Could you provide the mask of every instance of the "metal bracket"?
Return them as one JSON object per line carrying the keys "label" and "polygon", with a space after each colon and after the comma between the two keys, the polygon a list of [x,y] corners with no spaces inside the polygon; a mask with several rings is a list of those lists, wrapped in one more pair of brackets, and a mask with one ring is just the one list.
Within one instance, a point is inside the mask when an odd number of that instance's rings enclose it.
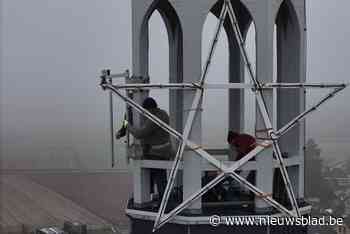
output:
{"label": "metal bracket", "polygon": [[[115,147],[114,134],[114,114],[113,99],[113,95],[111,90],[109,93],[109,102],[110,122],[110,131],[111,151],[111,167],[113,168],[115,165],[115,150],[114,145]],[[100,85],[104,91],[106,89],[105,86],[109,84],[113,86],[113,79],[119,79],[121,78],[128,79],[130,75],[128,70],[127,69],[124,73],[112,74],[110,69],[103,69],[100,76],[101,80]]]}
{"label": "metal bracket", "polygon": [[132,83],[134,83],[141,84],[139,83],[146,84],[150,82],[150,77],[148,76],[140,76],[132,75],[129,79],[129,81]]}

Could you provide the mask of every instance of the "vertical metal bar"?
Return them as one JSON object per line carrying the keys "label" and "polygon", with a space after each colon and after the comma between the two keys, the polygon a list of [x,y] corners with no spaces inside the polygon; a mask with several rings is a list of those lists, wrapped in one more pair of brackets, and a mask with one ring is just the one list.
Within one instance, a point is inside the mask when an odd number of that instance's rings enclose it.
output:
{"label": "vertical metal bar", "polygon": [[[113,99],[113,95],[111,90],[109,93],[109,103],[110,121],[110,129],[111,153],[111,167],[114,168],[115,164],[115,150],[114,129],[114,116]],[[108,81],[110,85],[113,85],[113,81],[112,78],[109,78]],[[110,70],[107,70],[107,75],[110,76]]]}
{"label": "vertical metal bar", "polygon": [[[130,133],[128,129],[126,131],[126,142],[127,152],[131,145],[130,142]],[[126,101],[126,109],[127,121],[130,122],[130,118],[129,114],[133,115],[132,111],[130,109],[131,113],[129,113],[129,108],[131,109]],[[130,77],[130,73],[128,69],[125,72],[126,76],[125,77],[125,84],[128,84]],[[126,96],[130,98],[131,99],[133,99],[133,95],[132,91],[125,90],[126,94]],[[128,165],[130,162],[130,158],[128,155],[127,160]],[[132,118],[134,117],[132,116],[131,116]]]}
{"label": "vertical metal bar", "polygon": [[111,90],[109,94],[109,98],[110,106],[109,104],[110,116],[110,129],[111,147],[111,163],[112,169],[115,165],[115,153],[114,142],[115,144],[114,137],[114,124],[113,103],[113,98]]}

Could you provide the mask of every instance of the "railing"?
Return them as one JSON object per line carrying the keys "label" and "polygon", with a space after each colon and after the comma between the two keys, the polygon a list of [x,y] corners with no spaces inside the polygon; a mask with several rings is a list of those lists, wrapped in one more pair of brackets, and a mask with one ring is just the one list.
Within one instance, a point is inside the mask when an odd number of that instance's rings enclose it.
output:
{"label": "railing", "polygon": [[[173,161],[169,160],[170,161],[160,160],[154,160],[141,159],[137,160],[132,160],[132,167],[144,168],[165,169],[170,170],[173,166]],[[214,155],[222,162],[229,167],[235,163],[235,161],[228,161],[228,149],[205,149],[209,154]],[[284,159],[286,166],[288,167],[301,165],[303,162],[302,158],[297,155],[294,155]],[[201,164],[202,171],[217,171],[218,169],[207,161],[203,160]],[[241,167],[241,170],[257,170],[257,161],[250,161]],[[274,165],[273,164],[274,168],[279,168],[279,164],[278,160],[274,159],[273,161]],[[180,162],[179,170],[183,170],[183,162]]]}

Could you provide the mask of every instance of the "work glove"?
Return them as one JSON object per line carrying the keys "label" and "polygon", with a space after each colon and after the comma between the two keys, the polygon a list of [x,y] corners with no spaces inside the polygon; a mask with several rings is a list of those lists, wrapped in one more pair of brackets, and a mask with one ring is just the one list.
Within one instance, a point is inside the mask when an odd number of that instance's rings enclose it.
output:
{"label": "work glove", "polygon": [[116,139],[118,140],[126,135],[126,127],[124,127],[124,124],[121,129],[117,131],[116,135]]}
{"label": "work glove", "polygon": [[126,130],[128,126],[129,123],[128,122],[125,118],[122,123],[122,125],[121,129],[117,131],[116,135],[116,139],[118,140],[126,135]]}
{"label": "work glove", "polygon": [[128,124],[129,124],[127,120],[123,120],[122,128],[123,126],[123,128],[127,128]]}
{"label": "work glove", "polygon": [[115,138],[118,140],[126,135],[126,128],[123,127],[120,129],[119,130],[115,135]]}

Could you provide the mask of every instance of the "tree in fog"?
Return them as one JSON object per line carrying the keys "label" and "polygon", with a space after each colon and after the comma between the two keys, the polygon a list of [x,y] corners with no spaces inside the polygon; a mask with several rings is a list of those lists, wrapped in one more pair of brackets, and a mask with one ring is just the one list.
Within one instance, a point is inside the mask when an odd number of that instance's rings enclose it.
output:
{"label": "tree in fog", "polygon": [[346,177],[350,177],[350,155],[346,158],[348,158],[346,162],[345,161],[345,166],[344,171],[346,175]]}
{"label": "tree in fog", "polygon": [[334,189],[329,181],[326,177],[325,168],[323,164],[323,160],[321,157],[321,150],[318,146],[313,139],[309,139],[306,145],[305,152],[305,192],[307,198],[320,198],[320,204],[321,208],[328,208],[332,206],[332,201],[336,199],[336,196],[334,192]]}

